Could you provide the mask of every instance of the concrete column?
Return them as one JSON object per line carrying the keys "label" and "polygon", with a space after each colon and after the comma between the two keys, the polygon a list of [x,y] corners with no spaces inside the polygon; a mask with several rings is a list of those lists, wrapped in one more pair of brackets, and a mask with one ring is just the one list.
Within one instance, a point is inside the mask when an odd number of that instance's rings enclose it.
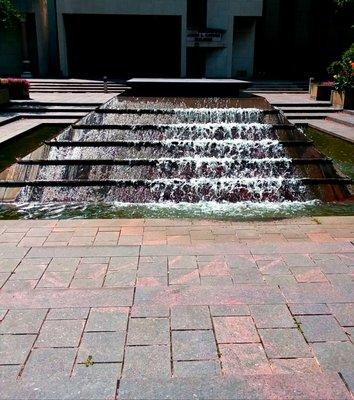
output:
{"label": "concrete column", "polygon": [[211,49],[207,54],[206,65],[206,76],[209,78],[230,78],[232,74],[232,57],[233,35],[233,16],[226,11],[224,14],[215,16],[212,9],[211,11],[208,7],[208,28],[225,29],[224,40],[226,47],[222,48]]}
{"label": "concrete column", "polygon": [[68,63],[67,56],[66,35],[63,14],[59,13],[58,12],[57,17],[58,35],[59,49],[60,71],[61,75],[64,77],[68,77]]}
{"label": "concrete column", "polygon": [[186,12],[185,14],[181,16],[181,59],[180,76],[182,77],[186,77],[187,71],[187,48],[186,44],[187,38],[187,17]]}
{"label": "concrete column", "polygon": [[[255,34],[256,22],[254,18],[245,18],[236,18],[234,30],[233,49],[232,77],[250,77],[253,75],[254,61],[255,39]],[[245,76],[241,76],[241,72],[245,72]]]}
{"label": "concrete column", "polygon": [[37,40],[38,62],[39,72],[40,76],[46,76],[49,71],[49,34],[48,13],[48,9],[47,0],[38,0],[35,6],[36,26]]}

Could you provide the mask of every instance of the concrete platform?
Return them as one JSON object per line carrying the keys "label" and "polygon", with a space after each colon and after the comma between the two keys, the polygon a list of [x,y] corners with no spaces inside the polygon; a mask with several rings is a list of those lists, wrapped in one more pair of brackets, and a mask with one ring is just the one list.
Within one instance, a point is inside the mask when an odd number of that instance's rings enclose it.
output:
{"label": "concrete platform", "polygon": [[153,96],[161,95],[166,96],[193,96],[191,97],[204,96],[208,97],[215,96],[228,96],[237,97],[239,94],[241,89],[245,89],[251,86],[252,82],[232,79],[190,79],[176,78],[172,79],[150,78],[134,78],[127,81],[127,84],[132,90],[127,94],[137,96],[146,96],[144,95]]}
{"label": "concrete platform", "polygon": [[354,343],[354,290],[352,276],[354,261],[354,217],[320,217],[264,222],[228,222],[188,220],[76,220],[0,221],[0,386],[2,399],[96,399],[253,399],[349,400],[354,392],[353,375]]}

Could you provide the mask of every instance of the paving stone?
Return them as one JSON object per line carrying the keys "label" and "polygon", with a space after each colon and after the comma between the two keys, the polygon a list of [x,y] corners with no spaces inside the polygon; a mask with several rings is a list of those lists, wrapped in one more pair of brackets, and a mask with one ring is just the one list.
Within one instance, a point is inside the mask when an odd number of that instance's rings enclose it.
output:
{"label": "paving stone", "polygon": [[21,259],[7,259],[3,258],[5,259],[0,259],[0,272],[2,273],[9,272],[13,272],[17,266],[18,266],[21,261]]}
{"label": "paving stone", "polygon": [[172,329],[177,330],[183,330],[206,329],[212,329],[212,325],[208,306],[178,306],[171,308],[171,325]]}
{"label": "paving stone", "polygon": [[118,308],[113,307],[109,308],[92,308],[90,312],[88,320],[85,327],[85,332],[113,331],[119,331],[126,332],[127,327],[129,308]]}
{"label": "paving stone", "polygon": [[34,334],[38,333],[47,313],[48,309],[29,309],[27,310],[9,310],[5,318],[0,325],[0,334]]}
{"label": "paving stone", "polygon": [[210,306],[211,315],[214,317],[221,316],[219,317],[228,316],[246,316],[250,315],[250,311],[248,306],[244,304],[239,304],[241,305],[235,305],[231,306],[223,305],[219,306],[215,305],[216,306]]}
{"label": "paving stone", "polygon": [[0,273],[0,289],[6,282],[11,277],[11,273],[7,272],[9,273]]}
{"label": "paving stone", "polygon": [[288,303],[315,303],[313,304],[323,303],[351,302],[351,299],[354,298],[354,293],[346,293],[335,288],[331,285],[326,283],[305,283],[300,285],[281,285],[280,288]]}
{"label": "paving stone", "polygon": [[84,333],[80,345],[77,358],[77,363],[84,363],[90,355],[92,357],[93,362],[98,362],[111,363],[122,362],[123,360],[125,337],[125,333],[121,332],[93,332],[91,333]]}
{"label": "paving stone", "polygon": [[7,244],[0,244],[0,259],[5,259],[3,258],[10,259],[21,259],[26,255],[29,250],[29,248],[24,247],[20,247],[10,246]]}
{"label": "paving stone", "polygon": [[212,331],[196,331],[172,331],[172,355],[174,361],[201,360],[206,360],[217,359],[217,350],[214,336]]}
{"label": "paving stone", "polygon": [[49,265],[47,269],[47,272],[51,271],[52,272],[70,272],[74,273],[76,270],[80,262],[80,258],[53,258]]}
{"label": "paving stone", "polygon": [[23,364],[25,361],[29,353],[36,338],[36,335],[0,335],[0,356],[1,364]]}
{"label": "paving stone", "polygon": [[150,400],[162,400],[166,399],[177,400],[194,398],[199,399],[227,400],[244,399],[260,400],[269,399],[296,400],[350,400],[350,395],[337,373],[325,374],[291,374],[247,376],[247,380],[244,376],[211,377],[207,378],[203,377],[191,379],[182,378],[168,379],[130,379],[122,380],[119,391],[119,400],[141,400],[142,398]]}
{"label": "paving stone", "polygon": [[13,278],[16,279],[40,279],[43,273],[47,267],[47,264],[29,264],[22,262],[16,269],[13,274]]}
{"label": "paving stone", "polygon": [[249,375],[258,374],[262,375],[271,373],[271,369],[262,345],[257,343],[253,343],[249,344],[223,344],[219,346],[219,348],[221,355],[221,360],[224,373],[229,374],[245,374]]}
{"label": "paving stone", "polygon": [[[92,363],[94,364],[87,367],[85,364],[76,364],[72,374],[72,379],[78,380],[82,379],[92,381],[103,380],[107,380],[107,378],[112,381],[113,385],[117,386],[117,382],[121,377],[122,367],[122,363]],[[106,397],[113,399],[115,395],[114,391],[111,397]]]}
{"label": "paving stone", "polygon": [[345,383],[347,387],[350,391],[353,396],[354,394],[354,368],[343,371],[341,371],[340,374]]}
{"label": "paving stone", "polygon": [[47,315],[47,320],[75,320],[86,319],[88,316],[89,312],[89,308],[83,308],[80,307],[76,308],[54,308],[50,310],[48,316]]}
{"label": "paving stone", "polygon": [[10,277],[2,288],[2,291],[17,292],[25,292],[35,288],[38,281],[36,280],[21,280],[11,279],[11,277]]}
{"label": "paving stone", "polygon": [[43,275],[39,282],[38,281],[37,287],[46,288],[68,288],[73,277],[73,273],[71,272],[58,272],[46,271]]}
{"label": "paving stone", "polygon": [[280,289],[264,285],[259,285],[241,284],[233,287],[226,287],[222,290],[208,286],[188,285],[181,285],[177,287],[162,288],[158,287],[140,287],[136,288],[135,296],[134,300],[136,305],[158,304],[173,305],[205,305],[206,299],[210,305],[256,304],[281,304],[285,302],[284,297],[280,295]]}
{"label": "paving stone", "polygon": [[295,277],[297,281],[297,282],[301,283],[312,282],[327,282],[326,276],[323,274],[320,268],[296,267],[291,267],[291,270]]}
{"label": "paving stone", "polygon": [[286,285],[293,284],[297,284],[297,282],[294,277],[293,275],[264,275],[264,279],[267,284],[275,286]]}
{"label": "paving stone", "polygon": [[47,320],[43,325],[41,329],[40,333],[36,342],[36,347],[74,347],[78,346],[83,331],[84,325],[84,320],[61,320],[60,322],[55,320]]}
{"label": "paving stone", "polygon": [[17,377],[21,370],[21,366],[19,365],[0,365],[0,385],[3,385],[4,382],[12,382],[17,380]]}
{"label": "paving stone", "polygon": [[77,289],[99,288],[103,287],[104,277],[104,275],[100,275],[102,276],[96,279],[86,278],[75,278],[71,281],[70,288]]}
{"label": "paving stone", "polygon": [[352,369],[353,365],[354,353],[354,345],[349,342],[328,342],[324,343],[316,343],[312,344],[316,357],[322,369],[328,371],[336,371],[336,372],[345,370]]}
{"label": "paving stone", "polygon": [[249,271],[250,269],[254,269],[258,267],[255,261],[252,256],[248,255],[226,255],[226,261],[229,267],[233,269],[237,270],[241,272],[241,270],[245,272]]}
{"label": "paving stone", "polygon": [[329,309],[326,304],[289,304],[289,306],[290,310],[293,315],[324,315],[329,314],[331,313]]}
{"label": "paving stone", "polygon": [[302,316],[297,318],[301,324],[301,328],[307,341],[310,342],[339,341],[344,341],[348,340],[343,330],[332,315],[315,315],[313,316]]}
{"label": "paving stone", "polygon": [[138,261],[139,261],[138,257],[112,257],[110,260],[108,269],[113,271],[114,270],[137,270],[138,266]]}
{"label": "paving stone", "polygon": [[168,284],[168,280],[167,276],[155,276],[153,277],[138,277],[136,281],[136,286],[151,286],[167,286]]}
{"label": "paving stone", "polygon": [[262,274],[259,273],[259,271],[252,271],[244,273],[240,273],[236,272],[236,274],[232,268],[231,270],[231,274],[234,284],[264,284],[264,280]]}
{"label": "paving stone", "polygon": [[4,321],[3,320],[5,317],[8,311],[9,310],[4,309],[0,309],[0,321]]}
{"label": "paving stone", "polygon": [[312,356],[310,349],[300,332],[296,329],[260,329],[258,331],[261,337],[268,358],[311,358]]}
{"label": "paving stone", "polygon": [[271,260],[261,260],[257,261],[257,264],[261,273],[265,275],[286,275],[290,273],[289,269],[282,259],[275,259]]}
{"label": "paving stone", "polygon": [[204,377],[217,376],[221,374],[221,370],[219,361],[213,360],[209,360],[207,361],[180,361],[174,362],[173,367],[173,376],[180,378],[184,377],[185,378],[204,376]]}
{"label": "paving stone", "polygon": [[320,369],[319,365],[314,358],[297,358],[293,359],[275,359],[271,360],[271,366],[274,373],[279,374],[287,374],[302,373],[306,374],[321,373],[321,369]]}
{"label": "paving stone", "polygon": [[222,287],[229,286],[233,286],[233,282],[230,276],[201,276],[201,284],[205,286],[211,286],[213,287],[218,286]]}
{"label": "paving stone", "polygon": [[27,255],[27,258],[49,257],[58,258],[94,257],[104,256],[107,257],[115,257],[138,256],[139,252],[139,246],[104,246],[88,247],[90,246],[67,247],[59,248],[61,247],[50,246],[52,247],[31,248]]}
{"label": "paving stone", "polygon": [[157,344],[159,345],[168,344],[170,339],[169,327],[169,323],[168,319],[164,318],[134,318],[130,320],[128,334],[127,345],[152,345]]}
{"label": "paving stone", "polygon": [[133,288],[115,288],[113,289],[103,288],[101,289],[83,290],[77,289],[73,290],[53,289],[41,289],[22,291],[20,293],[1,290],[0,295],[0,303],[2,308],[12,308],[16,309],[31,308],[57,308],[76,307],[78,304],[81,307],[98,307],[131,306],[133,298]]}
{"label": "paving stone", "polygon": [[169,256],[168,259],[168,265],[169,269],[197,269],[197,261],[195,256]]}
{"label": "paving stone", "polygon": [[125,353],[123,373],[123,381],[127,378],[160,378],[169,378],[171,375],[171,364],[170,347],[165,345],[155,345],[151,346],[128,346]]}
{"label": "paving stone", "polygon": [[105,279],[104,283],[104,287],[113,287],[130,286],[134,286],[136,279],[136,274],[137,276],[136,270],[122,270],[120,271],[109,271],[106,276]]}
{"label": "paving stone", "polygon": [[294,328],[294,320],[289,311],[286,305],[282,304],[277,305],[251,305],[250,308],[251,314],[255,321],[257,328]]}
{"label": "paving stone", "polygon": [[70,348],[36,348],[31,351],[29,358],[21,375],[22,379],[34,378],[47,379],[56,375],[69,378],[76,354],[76,349]]}
{"label": "paving stone", "polygon": [[156,263],[152,262],[145,263],[140,261],[139,263],[138,270],[138,276],[141,277],[146,277],[163,276],[167,276],[167,261],[162,264],[159,262]]}
{"label": "paving stone", "polygon": [[87,279],[98,280],[103,279],[106,273],[107,269],[107,264],[104,263],[100,264],[92,263],[88,264],[84,263],[80,263],[78,267],[75,274],[75,279]]}
{"label": "paving stone", "polygon": [[226,317],[213,317],[214,326],[216,337],[218,343],[245,343],[258,342],[260,341],[255,326],[251,317],[243,316],[230,316]]}
{"label": "paving stone", "polygon": [[177,269],[173,270],[169,270],[169,284],[172,285],[199,285],[200,283],[200,278],[198,270],[184,269]]}
{"label": "paving stone", "polygon": [[282,257],[286,264],[290,267],[312,267],[315,265],[314,262],[309,255],[301,254],[284,254]]}
{"label": "paving stone", "polygon": [[329,307],[333,314],[339,322],[341,326],[354,326],[354,303],[349,303],[345,304],[330,304]]}
{"label": "paving stone", "polygon": [[146,317],[155,318],[153,317],[160,318],[169,318],[170,312],[169,308],[168,306],[160,305],[152,305],[150,306],[133,306],[131,310],[131,317],[134,318],[148,318]]}
{"label": "paving stone", "polygon": [[349,274],[350,271],[347,265],[343,263],[335,261],[330,261],[320,262],[316,261],[316,265],[318,265],[324,274]]}
{"label": "paving stone", "polygon": [[214,260],[202,262],[198,261],[199,274],[203,277],[212,276],[228,276],[230,275],[230,271],[228,266],[225,260],[224,259],[220,260],[216,259],[218,260]]}

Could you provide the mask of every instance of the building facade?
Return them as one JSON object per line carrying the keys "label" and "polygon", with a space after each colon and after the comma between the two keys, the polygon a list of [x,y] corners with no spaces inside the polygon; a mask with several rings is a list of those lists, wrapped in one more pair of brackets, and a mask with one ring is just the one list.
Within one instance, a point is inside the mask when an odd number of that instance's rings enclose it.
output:
{"label": "building facade", "polygon": [[[308,40],[314,34],[325,50],[327,42],[334,46],[333,51],[326,51],[325,59],[342,50],[337,43],[338,36],[344,37],[342,48],[350,41],[348,33],[338,33],[331,14],[333,0],[90,0],[12,0],[26,16],[25,24],[6,31],[0,27],[0,76],[19,75],[23,72],[24,47],[28,49],[26,56],[30,62],[30,69],[33,76],[100,78],[107,76],[113,78],[127,78],[135,76],[196,77],[228,78],[235,77],[271,77],[308,74],[313,67],[324,68],[320,63],[313,63],[308,48],[309,43],[316,46],[316,40]],[[326,20],[327,33],[324,39],[312,27],[322,23],[318,18]],[[287,72],[282,65],[283,60],[292,62]],[[301,54],[310,58],[301,62],[297,57]],[[321,2],[321,11],[316,14],[316,5]]]}

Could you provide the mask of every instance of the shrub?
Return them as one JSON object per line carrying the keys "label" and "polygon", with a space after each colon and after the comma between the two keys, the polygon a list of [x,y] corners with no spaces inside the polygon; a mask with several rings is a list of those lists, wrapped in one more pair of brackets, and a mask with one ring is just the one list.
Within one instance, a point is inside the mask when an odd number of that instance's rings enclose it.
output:
{"label": "shrub", "polygon": [[5,27],[3,28],[8,29],[15,25],[23,16],[22,15],[14,5],[11,0],[0,0],[0,27]]}
{"label": "shrub", "polygon": [[333,77],[335,90],[339,91],[350,90],[354,90],[354,42],[349,49],[344,52],[340,60],[334,62],[329,66],[328,70],[329,74]]}
{"label": "shrub", "polygon": [[11,78],[7,78],[5,79],[0,79],[0,88],[7,88],[9,91],[10,99],[28,99],[29,97],[29,91],[30,85],[28,81],[24,79]]}

